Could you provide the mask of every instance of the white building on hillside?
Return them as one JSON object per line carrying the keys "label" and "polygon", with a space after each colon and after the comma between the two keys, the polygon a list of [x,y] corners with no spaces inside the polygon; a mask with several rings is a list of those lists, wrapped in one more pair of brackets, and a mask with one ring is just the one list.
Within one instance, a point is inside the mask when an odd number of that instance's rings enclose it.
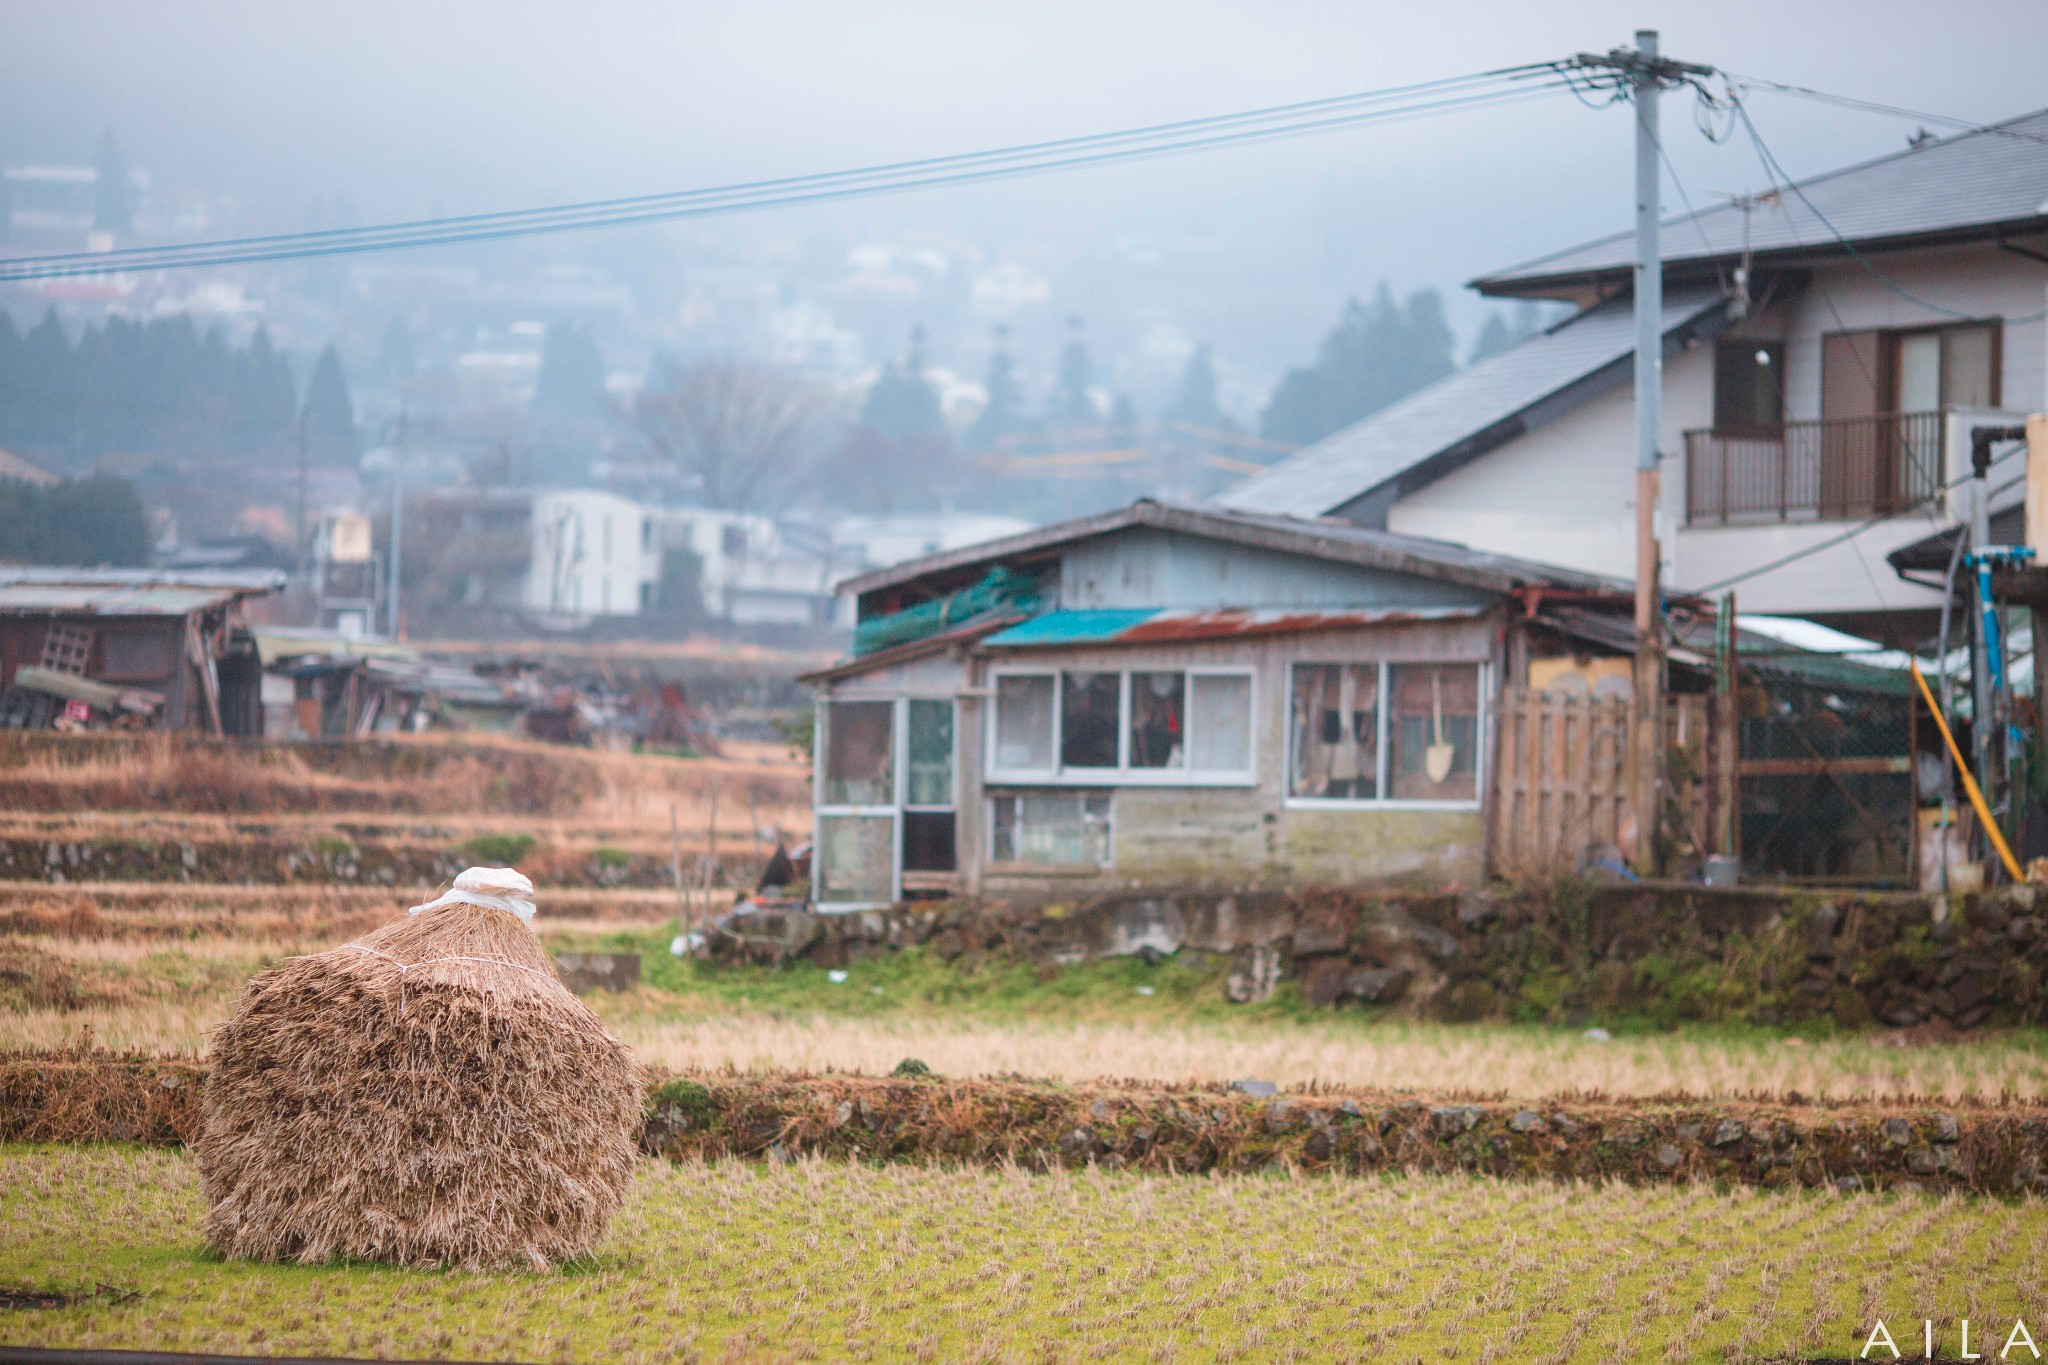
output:
{"label": "white building on hillside", "polygon": [[718,621],[747,625],[770,624],[803,625],[829,622],[832,608],[830,548],[820,539],[760,514],[717,509],[685,508],[662,511],[667,548],[691,554],[697,563],[698,585],[705,613]]}
{"label": "white building on hillside", "polygon": [[523,603],[529,610],[559,616],[633,615],[652,608],[663,556],[658,512],[615,494],[589,489],[539,491],[533,495],[531,519],[532,553]]}

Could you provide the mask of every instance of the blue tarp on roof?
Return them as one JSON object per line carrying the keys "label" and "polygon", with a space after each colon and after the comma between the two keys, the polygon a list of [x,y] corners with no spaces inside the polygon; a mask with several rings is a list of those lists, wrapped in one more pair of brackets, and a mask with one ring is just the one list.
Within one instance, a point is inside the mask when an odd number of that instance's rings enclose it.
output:
{"label": "blue tarp on roof", "polygon": [[983,644],[994,646],[1063,644],[1110,641],[1130,628],[1150,620],[1161,613],[1159,608],[1142,609],[1087,609],[1054,611],[1026,620],[988,637]]}

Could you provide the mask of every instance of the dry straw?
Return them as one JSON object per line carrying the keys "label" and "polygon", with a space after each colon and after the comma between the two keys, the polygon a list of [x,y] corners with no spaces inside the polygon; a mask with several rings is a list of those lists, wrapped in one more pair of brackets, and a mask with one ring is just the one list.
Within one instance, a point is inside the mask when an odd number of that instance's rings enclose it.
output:
{"label": "dry straw", "polygon": [[[543,1268],[594,1248],[623,1200],[633,1169],[642,1092],[628,1052],[556,978],[550,960],[526,923],[492,904],[434,904],[332,951],[283,962],[249,984],[236,1015],[216,1034],[197,1154],[209,1207],[205,1230],[208,1241],[227,1257],[305,1262],[355,1258],[419,1265]],[[472,872],[457,881],[503,895],[515,888]]]}

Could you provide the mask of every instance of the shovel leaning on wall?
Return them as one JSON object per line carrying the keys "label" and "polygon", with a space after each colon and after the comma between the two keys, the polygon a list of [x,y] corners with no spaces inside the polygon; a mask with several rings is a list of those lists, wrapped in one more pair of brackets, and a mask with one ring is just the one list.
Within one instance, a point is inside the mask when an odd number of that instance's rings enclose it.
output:
{"label": "shovel leaning on wall", "polygon": [[1441,785],[1451,772],[1456,747],[1445,739],[1441,698],[1441,672],[1432,672],[1434,742],[1426,747],[1424,757],[1424,773],[1432,784]]}

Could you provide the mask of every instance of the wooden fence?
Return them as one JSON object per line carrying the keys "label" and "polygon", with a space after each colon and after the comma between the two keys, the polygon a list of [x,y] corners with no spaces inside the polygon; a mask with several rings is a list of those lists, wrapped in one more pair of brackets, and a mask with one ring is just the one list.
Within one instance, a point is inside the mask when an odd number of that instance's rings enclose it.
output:
{"label": "wooden fence", "polygon": [[[1631,802],[1635,762],[1631,742],[1635,708],[1628,699],[1576,697],[1511,689],[1504,694],[1498,713],[1495,779],[1493,785],[1491,860],[1495,873],[1516,880],[1539,880],[1574,873],[1592,856],[1617,853],[1634,864],[1642,861],[1640,826]],[[1727,802],[1713,798],[1723,787],[1718,726],[1709,726],[1715,710],[1709,697],[1673,695],[1665,698],[1666,786],[1660,838],[1661,847],[1700,854],[1713,846]]]}

